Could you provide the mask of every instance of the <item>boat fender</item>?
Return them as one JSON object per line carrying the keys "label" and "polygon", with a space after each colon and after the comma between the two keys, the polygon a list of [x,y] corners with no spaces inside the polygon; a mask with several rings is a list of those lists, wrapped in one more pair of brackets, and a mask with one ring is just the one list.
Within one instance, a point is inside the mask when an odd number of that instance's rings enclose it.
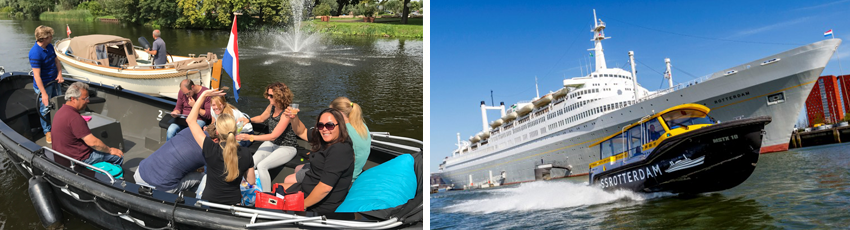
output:
{"label": "boat fender", "polygon": [[62,212],[56,200],[52,189],[42,176],[37,175],[30,178],[28,191],[33,204],[43,226],[48,229],[55,229],[61,225],[62,225]]}

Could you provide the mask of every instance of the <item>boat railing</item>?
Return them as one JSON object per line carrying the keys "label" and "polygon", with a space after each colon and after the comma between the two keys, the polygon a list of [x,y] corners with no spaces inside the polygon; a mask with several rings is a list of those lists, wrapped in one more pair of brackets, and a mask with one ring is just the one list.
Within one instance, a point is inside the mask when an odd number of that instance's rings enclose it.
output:
{"label": "boat railing", "polygon": [[113,185],[115,181],[111,174],[104,170],[83,162],[70,157],[52,149],[47,147],[42,147],[42,149],[52,152],[55,156],[59,156],[68,160],[71,162],[70,169],[74,170],[76,164],[80,164],[87,167],[89,169],[90,169],[101,172],[105,175],[107,175],[110,180],[111,185],[112,183]]}
{"label": "boat railing", "polygon": [[88,83],[91,83],[90,79],[86,77],[67,73],[62,73],[63,76],[67,76],[77,79],[81,79],[79,80],[86,79],[84,80]]}
{"label": "boat railing", "polygon": [[[324,216],[309,217],[255,209],[214,203],[206,201],[200,200],[197,204],[220,209],[228,210],[236,216],[247,217],[251,218],[250,222],[245,225],[246,228],[277,226],[281,225],[299,223],[297,224],[314,227],[331,228],[369,229],[389,229],[397,227],[403,224],[398,218],[392,218],[378,222],[370,222],[343,220],[338,220],[328,219]],[[257,218],[276,220],[262,223],[256,223]]]}
{"label": "boat railing", "polygon": [[78,57],[72,54],[65,54],[73,58],[78,61],[83,61],[92,63],[97,65],[101,65],[101,62],[99,61],[94,60],[80,57]]}
{"label": "boat railing", "polygon": [[[423,145],[425,144],[421,141],[416,139],[404,137],[394,136],[391,135],[387,132],[371,132],[372,137],[378,137],[395,140],[407,141]],[[376,140],[373,139],[372,142],[375,142],[379,144],[385,145],[416,152],[421,151],[421,149],[419,148],[389,142]]]}
{"label": "boat railing", "polygon": [[139,65],[133,66],[133,69],[155,69],[160,67],[165,68],[176,68],[176,65],[173,63],[165,63],[167,64],[153,65]]}
{"label": "boat railing", "polygon": [[662,95],[682,89],[701,83],[706,81],[713,75],[706,75],[696,79],[686,82],[675,85],[674,87],[658,90],[651,94],[645,96],[639,99],[638,102],[641,102],[649,100]]}

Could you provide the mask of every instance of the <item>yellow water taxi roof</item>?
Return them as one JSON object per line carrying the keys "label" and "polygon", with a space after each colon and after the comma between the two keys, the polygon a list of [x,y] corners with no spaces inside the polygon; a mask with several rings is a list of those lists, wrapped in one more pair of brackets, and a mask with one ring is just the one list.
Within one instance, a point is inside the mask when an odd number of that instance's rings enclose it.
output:
{"label": "yellow water taxi roof", "polygon": [[671,107],[660,112],[658,112],[650,116],[644,118],[638,121],[627,126],[616,133],[613,134],[604,138],[600,141],[594,143],[587,147],[593,147],[616,136],[621,134],[622,132],[640,124],[656,118],[671,111],[679,110],[684,109],[691,109],[701,111],[707,114],[711,111],[709,108],[700,104],[688,103],[690,104],[684,104]]}

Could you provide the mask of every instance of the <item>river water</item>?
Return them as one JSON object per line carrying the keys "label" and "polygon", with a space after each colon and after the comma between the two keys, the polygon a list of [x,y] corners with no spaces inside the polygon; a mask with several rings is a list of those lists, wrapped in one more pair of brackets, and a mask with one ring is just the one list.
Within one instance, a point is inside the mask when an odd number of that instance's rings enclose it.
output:
{"label": "river water", "polygon": [[[281,32],[239,32],[240,71],[242,87],[238,103],[231,98],[230,102],[242,111],[253,116],[261,114],[269,102],[262,95],[268,84],[279,81],[288,85],[295,95],[294,102],[300,104],[300,117],[306,124],[315,120],[317,115],[337,96],[346,96],[363,108],[366,123],[372,132],[380,131],[421,140],[423,136],[423,41],[419,39],[396,39],[357,37],[322,36],[313,44],[297,52],[291,51]],[[40,21],[0,20],[0,66],[4,66],[7,71],[30,71],[27,55],[34,42],[34,29],[40,25],[51,26],[55,31],[54,42],[64,38],[66,25],[72,30],[72,36],[95,34],[107,34],[130,38],[136,45],[137,37],[144,36],[152,42],[152,28],[132,24],[70,21]],[[14,168],[4,154],[0,154],[0,229],[42,228],[27,194],[27,182]],[[213,52],[221,56],[224,52],[230,35],[229,31],[162,29],[162,36],[170,54],[183,56]],[[85,222],[66,213],[66,227],[71,229],[90,228]],[[222,74],[222,86],[232,86],[232,81],[227,75]]]}
{"label": "river water", "polygon": [[737,187],[724,191],[685,197],[669,194],[642,194],[625,191],[604,192],[600,189],[586,186],[588,177],[580,177],[508,186],[500,188],[439,193],[430,195],[431,212],[430,221],[431,229],[628,229],[641,228],[666,229],[850,229],[850,149],[848,144],[834,144],[761,155],[756,169],[749,179]]}

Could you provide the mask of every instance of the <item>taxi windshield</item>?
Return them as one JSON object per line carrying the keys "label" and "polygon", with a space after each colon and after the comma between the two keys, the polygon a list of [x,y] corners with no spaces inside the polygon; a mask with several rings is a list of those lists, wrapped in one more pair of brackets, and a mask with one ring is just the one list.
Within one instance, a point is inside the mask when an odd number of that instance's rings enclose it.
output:
{"label": "taxi windshield", "polygon": [[663,115],[662,114],[662,118],[667,125],[671,130],[678,128],[682,126],[688,126],[698,124],[715,124],[714,120],[705,113],[701,111],[697,110],[689,109],[683,109],[669,112]]}

